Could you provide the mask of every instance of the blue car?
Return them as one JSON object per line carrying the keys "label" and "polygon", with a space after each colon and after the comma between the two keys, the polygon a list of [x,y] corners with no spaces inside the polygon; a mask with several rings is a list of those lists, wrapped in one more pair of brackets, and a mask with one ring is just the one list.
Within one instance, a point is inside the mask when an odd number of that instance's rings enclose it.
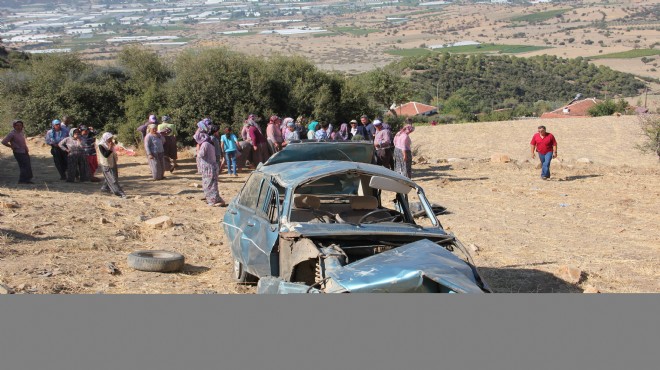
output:
{"label": "blue car", "polygon": [[[422,189],[410,179],[388,169],[370,163],[373,156],[373,144],[358,142],[331,143],[302,142],[289,145],[255,170],[229,205],[223,220],[223,228],[229,242],[234,263],[234,277],[239,282],[258,282],[258,293],[416,292],[478,293],[491,291],[479,273],[468,251],[454,236],[444,231]],[[419,201],[412,207],[411,197]]]}

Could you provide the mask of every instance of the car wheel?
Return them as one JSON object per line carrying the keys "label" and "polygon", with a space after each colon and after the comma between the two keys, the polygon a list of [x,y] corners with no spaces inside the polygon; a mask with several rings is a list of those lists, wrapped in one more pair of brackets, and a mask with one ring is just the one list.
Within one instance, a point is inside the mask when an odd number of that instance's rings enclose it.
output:
{"label": "car wheel", "polygon": [[258,280],[254,276],[246,272],[242,263],[236,259],[234,259],[233,270],[233,275],[235,280],[239,283],[254,283]]}
{"label": "car wheel", "polygon": [[160,250],[147,250],[145,251],[137,251],[128,255],[127,260],[128,265],[136,270],[152,272],[175,272],[181,270],[184,266],[184,256],[178,253]]}

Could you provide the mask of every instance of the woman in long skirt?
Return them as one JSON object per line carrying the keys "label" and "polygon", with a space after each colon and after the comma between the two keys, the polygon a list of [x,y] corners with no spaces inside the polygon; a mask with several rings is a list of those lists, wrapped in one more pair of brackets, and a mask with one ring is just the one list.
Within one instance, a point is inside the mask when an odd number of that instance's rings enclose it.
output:
{"label": "woman in long skirt", "polygon": [[145,150],[148,158],[150,169],[152,173],[153,180],[162,180],[164,176],[165,165],[164,160],[164,149],[162,139],[157,130],[157,126],[151,123],[148,127],[148,134],[145,136],[144,143]]}
{"label": "woman in long skirt", "polygon": [[209,137],[206,133],[200,132],[194,135],[194,138],[199,146],[198,153],[200,171],[202,175],[202,186],[208,206],[226,206],[224,200],[220,197],[218,189],[218,165],[217,163],[215,149]]}
{"label": "woman in long skirt", "polygon": [[105,181],[100,191],[110,192],[117,196],[124,198],[127,197],[119,184],[118,177],[117,155],[114,149],[113,133],[107,132],[102,135],[101,139],[96,141],[98,162],[101,168]]}
{"label": "woman in long skirt", "polygon": [[394,139],[394,157],[395,165],[394,167],[395,171],[409,178],[412,178],[412,162],[411,141],[409,134],[414,131],[414,127],[409,124],[403,127],[396,135]]}

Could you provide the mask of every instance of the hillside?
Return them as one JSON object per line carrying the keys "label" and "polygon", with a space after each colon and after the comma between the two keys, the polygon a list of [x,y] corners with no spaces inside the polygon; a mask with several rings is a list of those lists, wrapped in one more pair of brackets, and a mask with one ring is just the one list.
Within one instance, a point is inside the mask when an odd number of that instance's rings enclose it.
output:
{"label": "hillside", "polygon": [[541,101],[560,102],[564,103],[571,100],[578,92],[584,96],[604,98],[635,96],[645,85],[631,74],[615,71],[607,67],[598,67],[581,58],[567,59],[548,55],[526,58],[501,55],[465,55],[444,53],[446,54],[408,59],[396,64],[395,68],[410,76],[412,86],[418,100],[425,102],[432,102],[436,96],[441,102],[454,96],[464,100],[474,112],[483,112],[490,109],[509,108],[520,103],[532,104]]}

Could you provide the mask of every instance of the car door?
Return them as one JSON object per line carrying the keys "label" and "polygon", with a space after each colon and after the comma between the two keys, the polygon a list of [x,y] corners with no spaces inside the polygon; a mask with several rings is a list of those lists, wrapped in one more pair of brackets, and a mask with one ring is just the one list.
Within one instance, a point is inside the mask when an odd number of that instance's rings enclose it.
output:
{"label": "car door", "polygon": [[247,272],[258,277],[271,275],[275,266],[271,266],[271,254],[273,249],[277,242],[279,233],[279,216],[281,213],[281,207],[279,201],[279,191],[269,180],[263,179],[260,187],[259,196],[257,200],[255,209],[248,215],[246,212],[245,224],[242,224],[241,249],[244,254],[245,261],[244,265]]}
{"label": "car door", "polygon": [[246,267],[251,263],[250,256],[255,253],[250,251],[251,244],[245,240],[246,237],[244,233],[248,223],[254,216],[264,179],[262,174],[255,171],[246,182],[237,199],[230,204],[224,218],[225,232],[230,244],[232,254],[236,260]]}

